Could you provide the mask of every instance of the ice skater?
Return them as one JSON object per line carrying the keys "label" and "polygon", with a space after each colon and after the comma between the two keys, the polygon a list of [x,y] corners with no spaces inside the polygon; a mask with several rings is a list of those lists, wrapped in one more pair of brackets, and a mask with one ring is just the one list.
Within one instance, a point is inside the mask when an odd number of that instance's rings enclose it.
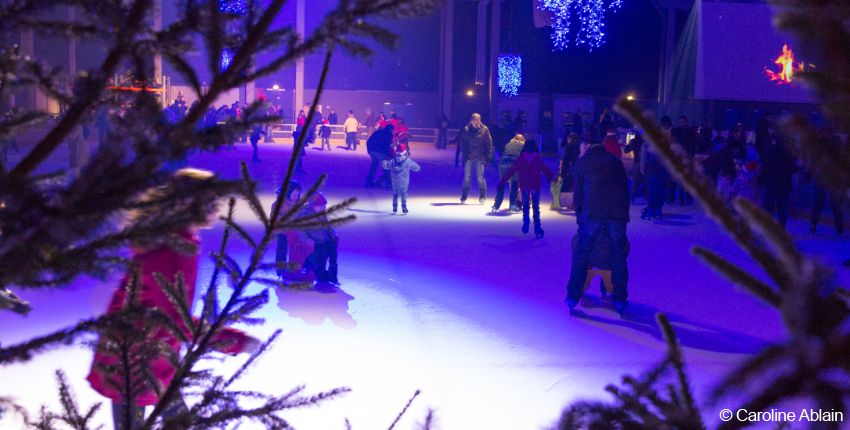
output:
{"label": "ice skater", "polygon": [[252,162],[258,162],[262,161],[258,158],[258,144],[261,135],[267,135],[266,131],[264,129],[264,125],[258,123],[252,125],[252,129],[250,137],[250,142],[253,148],[253,155]]}
{"label": "ice skater", "polygon": [[461,203],[465,202],[469,193],[471,185],[472,171],[475,167],[479,192],[479,203],[483,205],[486,199],[487,189],[484,173],[485,165],[491,162],[494,152],[492,140],[489,130],[481,121],[481,117],[478,113],[474,113],[471,118],[470,122],[464,129],[460,131],[460,143],[464,166],[464,178],[463,182],[462,195],[460,199]]}
{"label": "ice skater", "polygon": [[541,174],[545,175],[549,183],[554,179],[554,173],[543,161],[538,149],[536,141],[530,140],[523,145],[522,152],[513,165],[501,176],[499,187],[504,186],[516,172],[519,177],[519,186],[523,208],[523,223],[522,230],[524,234],[528,233],[530,221],[529,217],[530,205],[533,210],[534,229],[536,237],[541,238],[544,234],[541,225],[539,204],[541,184]]}
{"label": "ice skater", "polygon": [[[337,263],[337,251],[339,239],[334,229],[330,226],[327,226],[296,231],[300,240],[315,247],[309,259],[315,267],[316,278],[320,282],[339,286]],[[301,212],[301,217],[314,217],[313,221],[319,223],[328,221],[327,215],[316,216],[326,210],[327,200],[322,192],[317,192],[310,197],[308,206]]]}
{"label": "ice skater", "polygon": [[[295,180],[289,182],[287,189],[287,195],[282,199],[282,206],[278,216],[282,217],[290,211],[300,199],[301,195],[301,185]],[[287,263],[288,247],[287,237],[285,233],[277,233],[276,265],[278,266],[277,271],[278,276],[281,277],[288,271],[285,267]],[[279,188],[275,191],[279,194],[283,192],[283,188]],[[272,208],[272,213],[276,209],[273,203]]]}
{"label": "ice skater", "polygon": [[331,151],[331,146],[329,140],[331,133],[331,129],[329,126],[329,121],[325,119],[323,123],[320,127],[319,131],[319,135],[321,139],[321,149],[324,150],[326,144],[329,151]]}
{"label": "ice skater", "polygon": [[[167,243],[159,245],[133,244],[132,267],[141,268],[138,278],[132,271],[126,274],[119,287],[114,292],[107,313],[112,314],[121,311],[127,299],[127,285],[135,279],[139,279],[139,290],[136,295],[138,303],[143,306],[156,309],[173,321],[170,326],[179,328],[185,338],[191,341],[193,334],[186,326],[177,309],[154,275],[158,274],[175,285],[184,285],[183,297],[190,306],[193,302],[197,274],[198,252],[187,254],[183,247],[179,251]],[[113,418],[116,430],[129,430],[126,425],[129,420],[133,429],[142,425],[144,407],[157,404],[160,395],[152,389],[143,391],[135,388],[136,396],[131,402],[123,394],[125,383],[123,375],[107,372],[120,365],[120,360],[113,348],[108,347],[114,343],[108,338],[101,335],[95,355],[91,371],[87,378],[94,390],[112,400]],[[181,169],[173,174],[170,187],[150,191],[144,200],[151,202],[163,199],[173,192],[170,188],[186,190],[204,188],[204,184],[215,179],[211,172],[194,169]],[[222,352],[233,355],[242,352],[251,352],[259,346],[259,341],[237,330],[226,328],[217,335],[214,344],[222,345]],[[197,230],[208,226],[215,216],[217,205],[215,201],[201,197],[196,197],[186,203],[186,207],[206,208],[208,212],[207,221],[180,231],[178,235],[185,244],[200,250]],[[159,387],[167,387],[177,371],[168,354],[164,353],[149,365],[150,376]],[[170,349],[170,354],[179,355],[181,341],[170,328],[160,327],[154,332],[154,340],[161,342]],[[167,209],[153,204],[139,209],[133,216],[138,223],[155,216]],[[179,393],[174,404],[163,413],[164,418],[174,417],[188,410]],[[177,282],[181,273],[184,282]]]}
{"label": "ice skater", "polygon": [[594,140],[592,144],[585,143],[584,153],[575,164],[574,171],[575,192],[574,197],[575,211],[579,227],[579,244],[572,263],[566,301],[570,309],[574,308],[582,297],[587,274],[588,259],[598,236],[606,228],[611,246],[611,265],[613,290],[611,295],[615,308],[621,315],[628,304],[627,297],[628,270],[626,259],[626,226],[629,221],[630,193],[628,181],[623,163]]}
{"label": "ice skater", "polygon": [[409,157],[409,151],[406,144],[398,144],[395,149],[395,155],[392,159],[382,161],[382,169],[390,171],[392,187],[394,192],[393,197],[393,213],[396,214],[398,209],[398,201],[400,195],[403,214],[408,214],[408,209],[406,205],[409,185],[410,171],[419,172],[421,167]]}

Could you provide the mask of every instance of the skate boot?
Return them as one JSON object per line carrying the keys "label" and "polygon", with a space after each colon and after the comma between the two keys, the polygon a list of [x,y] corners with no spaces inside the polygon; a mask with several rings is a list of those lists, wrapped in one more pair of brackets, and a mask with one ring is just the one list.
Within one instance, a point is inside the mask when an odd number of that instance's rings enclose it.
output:
{"label": "skate boot", "polygon": [[644,208],[641,212],[641,219],[651,219],[652,215],[652,210],[648,208]]}
{"label": "skate boot", "polygon": [[523,234],[527,234],[529,230],[530,223],[528,220],[524,220],[523,223],[522,230]]}
{"label": "skate boot", "polygon": [[812,223],[810,227],[810,233],[815,234],[817,229],[817,224],[813,223]]}
{"label": "skate boot", "polygon": [[397,204],[393,204],[393,214],[396,214],[398,209],[398,208]]}
{"label": "skate boot", "polygon": [[539,224],[535,224],[534,229],[536,238],[541,238],[544,236],[544,232]]}
{"label": "skate boot", "polygon": [[484,197],[482,197],[479,199],[479,203],[482,205],[484,205],[486,200]]}
{"label": "skate boot", "polygon": [[406,206],[407,205],[402,205],[402,210],[403,214],[408,214],[409,211],[408,210]]}
{"label": "skate boot", "polygon": [[329,281],[329,277],[327,269],[326,269],[322,267],[317,267],[315,273],[315,278],[318,283],[328,283]]}
{"label": "skate boot", "polygon": [[464,204],[467,199],[467,196],[462,196],[460,199],[460,203],[463,204]]}
{"label": "skate boot", "polygon": [[327,282],[332,285],[338,286],[340,284],[337,277],[338,265],[330,265],[327,276]]}
{"label": "skate boot", "polygon": [[572,312],[574,308],[578,305],[578,301],[573,299],[567,298],[565,300],[569,308],[570,316],[572,316]]}
{"label": "skate boot", "polygon": [[628,305],[628,301],[615,301],[614,303],[614,307],[618,314],[622,317],[625,310]]}
{"label": "skate boot", "polygon": [[509,209],[514,212],[519,212],[520,210],[520,208],[519,207],[514,205],[514,206],[509,207],[511,208]]}

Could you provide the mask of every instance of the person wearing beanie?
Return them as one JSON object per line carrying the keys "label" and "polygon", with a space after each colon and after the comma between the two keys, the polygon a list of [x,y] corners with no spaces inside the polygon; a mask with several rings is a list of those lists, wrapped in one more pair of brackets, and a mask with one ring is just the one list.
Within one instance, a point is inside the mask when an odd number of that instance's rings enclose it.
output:
{"label": "person wearing beanie", "polygon": [[331,150],[331,146],[329,142],[329,139],[331,135],[331,129],[329,126],[329,120],[324,120],[319,130],[319,135],[321,139],[321,148],[323,151],[326,144],[329,151]]}
{"label": "person wearing beanie", "polygon": [[[315,265],[316,281],[334,285],[338,285],[337,270],[337,251],[339,239],[334,229],[330,226],[316,227],[297,231],[300,240],[305,243],[314,245],[314,250],[310,257],[311,262]],[[313,217],[312,221],[321,223],[329,221],[327,215],[322,213],[326,210],[327,200],[322,192],[317,192],[310,197],[308,206],[301,213],[301,217]]]}
{"label": "person wearing beanie", "polygon": [[617,130],[612,128],[607,130],[607,134],[602,143],[606,150],[610,153],[615,156],[619,159],[622,157],[622,149],[621,151]]}
{"label": "person wearing beanie", "polygon": [[[300,184],[296,181],[290,181],[288,187],[286,187],[286,194],[281,201],[282,205],[277,219],[281,219],[294,208],[295,204],[300,200],[302,190]],[[281,267],[281,263],[286,266],[287,262],[288,248],[287,238],[284,233],[278,233],[277,238],[276,260],[275,261],[278,266],[277,273],[280,278],[287,270]],[[283,187],[276,189],[277,194],[284,192]],[[272,206],[272,213],[274,212],[277,201]]]}
{"label": "person wearing beanie", "polygon": [[393,158],[382,162],[382,169],[390,171],[393,191],[393,214],[397,213],[399,196],[401,196],[402,213],[407,215],[408,209],[406,205],[407,197],[407,191],[409,184],[409,171],[420,172],[420,166],[415,162],[409,158],[409,150],[406,144],[402,143],[395,147],[394,152],[395,154]]}
{"label": "person wearing beanie", "polygon": [[499,185],[503,186],[514,174],[518,172],[518,180],[523,208],[523,225],[522,230],[524,234],[528,232],[530,221],[529,217],[530,205],[533,209],[533,215],[535,234],[538,238],[543,237],[544,233],[541,227],[539,204],[541,181],[541,174],[545,175],[549,183],[554,179],[554,172],[546,166],[541,157],[538,150],[537,141],[529,140],[523,145],[522,152],[515,162],[501,177]]}
{"label": "person wearing beanie", "polygon": [[380,186],[382,181],[389,186],[390,179],[389,172],[384,170],[380,179],[376,182],[373,181],[374,176],[382,162],[390,157],[391,147],[392,149],[394,126],[388,123],[386,126],[375,131],[368,139],[366,144],[368,153],[372,161],[367,175],[366,184],[366,188],[375,188]]}
{"label": "person wearing beanie", "polygon": [[745,162],[730,188],[730,197],[745,198],[751,201],[754,205],[758,205],[760,200],[760,188],[758,184],[758,164],[753,160]]}

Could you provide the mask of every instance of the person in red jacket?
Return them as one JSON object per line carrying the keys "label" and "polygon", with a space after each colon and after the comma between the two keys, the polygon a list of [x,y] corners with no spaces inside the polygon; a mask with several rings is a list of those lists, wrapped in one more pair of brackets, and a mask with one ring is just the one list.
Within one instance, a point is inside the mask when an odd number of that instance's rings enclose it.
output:
{"label": "person in red jacket", "polygon": [[[139,289],[136,293],[138,303],[143,306],[157,309],[170,319],[183,333],[187,339],[192,339],[192,333],[185,324],[176,307],[163,290],[154,274],[159,274],[177,286],[177,275],[182,274],[185,288],[184,295],[190,307],[193,302],[197,272],[199,253],[186,254],[184,249],[179,251],[166,244],[156,246],[135,244],[132,248],[134,266],[138,271]],[[156,405],[159,400],[158,394],[152,389],[135,394],[132,408],[128,407],[129,401],[123,394],[124,380],[117,374],[108,374],[107,369],[120,365],[120,359],[108,347],[111,338],[101,336],[90,373],[87,378],[94,390],[112,401],[115,430],[125,430],[128,414],[134,429],[142,424],[144,406]],[[259,347],[259,341],[238,330],[224,328],[213,341],[223,346],[221,352],[234,355],[240,352],[249,352]],[[171,187],[185,190],[200,189],[204,183],[213,179],[214,175],[210,172],[194,169],[181,169],[173,174]],[[196,197],[187,205],[202,205],[209,210],[208,221],[202,225],[193,226],[179,232],[179,238],[199,250],[198,228],[203,228],[213,220],[217,211],[215,202],[203,197]],[[177,371],[167,356],[164,354],[149,364],[150,373],[160,387],[167,387]],[[125,275],[120,287],[115,290],[107,312],[112,315],[123,308],[127,293],[126,287],[135,277],[135,269]],[[181,342],[166,326],[155,329],[154,339],[168,346],[175,355],[179,354]],[[138,210],[134,216],[138,222],[167,209],[153,205]],[[162,416],[166,418],[175,416],[187,410],[181,396]],[[149,192],[146,200],[155,200],[165,197],[171,191],[166,187]]]}
{"label": "person in red jacket", "polygon": [[614,155],[619,159],[622,157],[622,152],[620,146],[617,130],[612,128],[607,130],[607,134],[602,143],[606,150],[610,153]]}
{"label": "person in red jacket", "polygon": [[523,225],[522,230],[525,235],[529,230],[529,205],[533,206],[533,218],[536,237],[543,237],[544,233],[541,227],[539,203],[541,184],[541,174],[545,175],[549,183],[554,179],[554,173],[543,161],[540,155],[536,141],[530,140],[525,143],[520,155],[512,166],[502,175],[499,186],[503,186],[514,174],[518,172],[518,180],[523,208]]}

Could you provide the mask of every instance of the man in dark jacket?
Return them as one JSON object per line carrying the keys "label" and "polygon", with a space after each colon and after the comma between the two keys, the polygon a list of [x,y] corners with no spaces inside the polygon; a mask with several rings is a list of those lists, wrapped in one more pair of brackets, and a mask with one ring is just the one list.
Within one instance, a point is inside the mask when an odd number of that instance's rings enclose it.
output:
{"label": "man in dark jacket", "polygon": [[630,200],[628,179],[622,162],[609,152],[597,141],[592,139],[583,143],[585,150],[581,158],[576,161],[573,172],[575,185],[574,202],[580,237],[577,251],[574,255],[568,287],[567,303],[571,309],[575,307],[582,296],[587,274],[588,259],[598,236],[605,226],[611,246],[611,264],[613,289],[612,296],[616,310],[621,314],[627,305],[627,295],[628,271],[626,259],[626,225],[630,221],[629,214]]}
{"label": "man in dark jacket", "polygon": [[572,119],[572,132],[582,137],[583,133],[583,121],[581,115],[581,109],[577,109]]}
{"label": "man in dark jacket", "polygon": [[488,128],[482,124],[480,114],[474,113],[469,124],[461,131],[460,142],[464,165],[464,177],[461,203],[465,202],[469,193],[471,185],[471,179],[473,167],[475,167],[480,197],[478,202],[484,205],[486,198],[486,181],[484,177],[484,168],[492,159],[494,154],[494,150],[491,136]]}
{"label": "man in dark jacket", "polygon": [[772,124],[768,128],[769,136],[767,145],[763,153],[762,171],[759,177],[759,182],[765,184],[765,192],[763,200],[763,209],[770,214],[776,213],[779,223],[785,228],[788,214],[788,202],[792,188],[793,176],[797,171],[796,162],[797,157],[791,152],[782,135],[778,133]]}
{"label": "man in dark jacket", "polygon": [[373,178],[381,162],[389,158],[390,150],[393,140],[394,128],[392,124],[388,124],[387,126],[374,132],[367,140],[367,151],[370,156],[372,161],[367,178],[366,185],[367,188],[372,188],[380,185],[382,180],[387,188],[390,184],[389,171],[385,170],[381,179],[373,183]]}
{"label": "man in dark jacket", "polygon": [[765,156],[765,150],[768,146],[771,135],[769,129],[772,125],[773,120],[773,116],[770,112],[766,112],[764,116],[758,119],[757,119],[755,127],[755,149],[760,161],[763,161]]}

